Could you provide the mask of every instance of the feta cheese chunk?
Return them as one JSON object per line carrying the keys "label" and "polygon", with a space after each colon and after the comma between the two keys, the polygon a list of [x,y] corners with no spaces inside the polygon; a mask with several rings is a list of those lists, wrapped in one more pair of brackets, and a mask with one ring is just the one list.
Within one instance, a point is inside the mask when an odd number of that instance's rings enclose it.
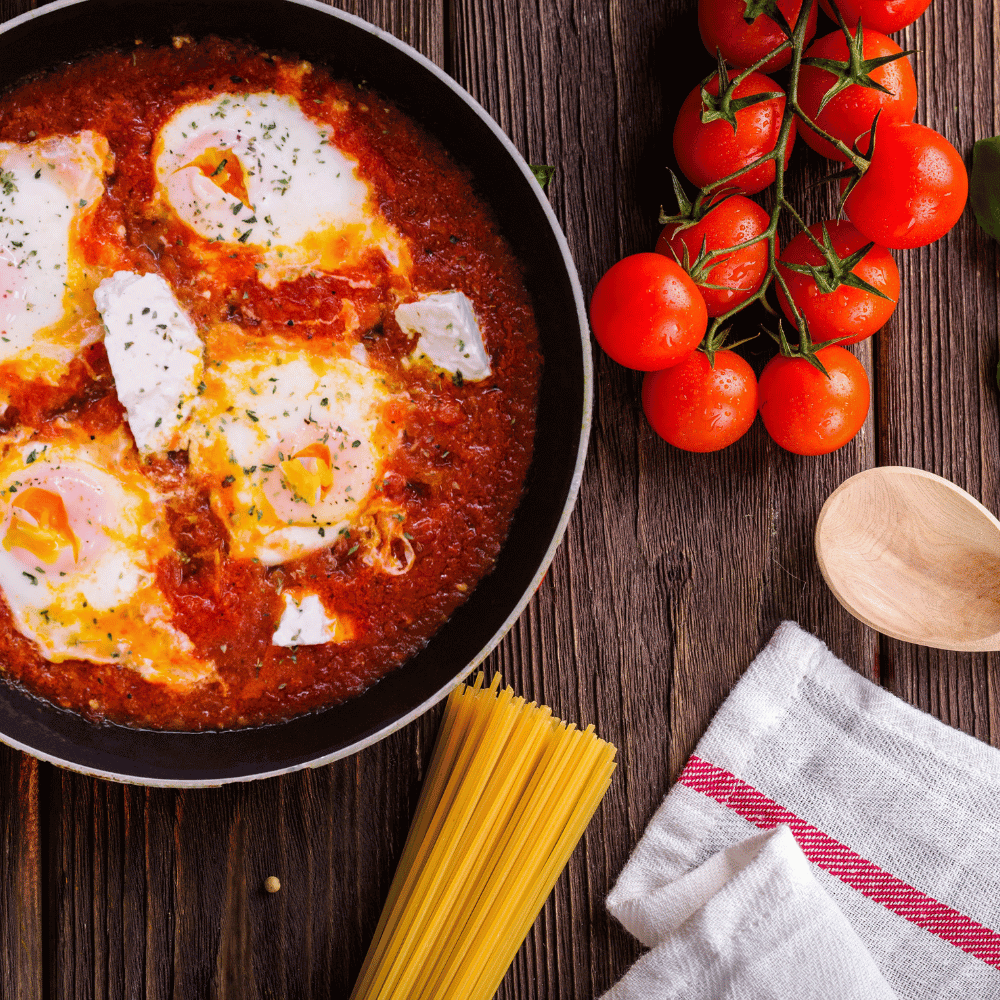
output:
{"label": "feta cheese chunk", "polygon": [[178,303],[165,279],[155,274],[141,275],[121,270],[102,282],[94,292],[94,300],[106,328],[105,343],[119,398],[126,410],[128,422],[140,452],[152,453],[185,448],[187,444],[187,428],[203,371],[203,344],[193,323]]}
{"label": "feta cheese chunk", "polygon": [[272,638],[272,645],[287,647],[291,646],[323,644],[336,640],[337,621],[328,617],[325,609],[318,595],[310,594],[298,600],[286,590],[283,594],[285,606],[279,625]]}
{"label": "feta cheese chunk", "polygon": [[427,359],[437,367],[458,375],[465,381],[477,381],[487,378],[491,373],[490,359],[483,342],[482,336],[471,302],[463,292],[453,291],[428,295],[417,301],[400,305],[395,312],[396,321],[406,333],[419,335],[419,340],[411,355],[412,360]]}

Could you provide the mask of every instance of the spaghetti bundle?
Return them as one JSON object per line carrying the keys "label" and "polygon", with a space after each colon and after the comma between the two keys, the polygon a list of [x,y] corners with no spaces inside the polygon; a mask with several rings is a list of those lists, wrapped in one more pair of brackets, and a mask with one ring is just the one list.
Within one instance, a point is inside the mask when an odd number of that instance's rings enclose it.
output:
{"label": "spaghetti bundle", "polygon": [[609,785],[614,766],[614,747],[595,736],[592,725],[583,732],[554,718],[549,708],[526,703],[509,688],[499,690],[499,677],[486,689],[480,673],[472,686],[462,685],[450,695],[418,806],[385,906],[351,1000],[448,1000],[486,1000],[493,995]]}

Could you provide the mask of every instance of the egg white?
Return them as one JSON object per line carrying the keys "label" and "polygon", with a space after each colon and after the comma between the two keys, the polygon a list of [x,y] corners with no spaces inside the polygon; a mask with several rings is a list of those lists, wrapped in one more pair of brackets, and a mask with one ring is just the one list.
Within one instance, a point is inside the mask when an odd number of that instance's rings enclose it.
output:
{"label": "egg white", "polygon": [[[113,168],[113,158],[105,137],[89,131],[70,136],[54,136],[24,144],[0,142],[0,361],[22,378],[57,385],[80,348],[101,338],[101,323],[94,314],[90,294],[97,280],[84,265],[81,241],[104,191],[103,177]],[[0,405],[10,401],[0,384]]]}
{"label": "egg white", "polygon": [[411,258],[404,240],[383,217],[356,160],[337,147],[330,127],[308,118],[294,96],[265,92],[226,95],[181,106],[157,133],[153,148],[158,196],[165,200],[183,223],[206,240],[262,250],[265,264],[259,278],[270,287],[310,270],[334,271],[357,263],[372,250],[378,250],[391,269],[408,273]]}
{"label": "egg white", "polygon": [[[35,642],[42,656],[53,662],[74,659],[116,664],[136,671],[147,680],[183,689],[215,676],[214,664],[195,657],[190,639],[172,624],[172,611],[155,578],[155,564],[173,547],[163,519],[162,498],[147,482],[136,464],[131,440],[121,430],[93,437],[70,425],[60,423],[51,435],[34,435],[25,431],[0,443],[0,586],[19,632]],[[59,497],[77,545],[63,544],[55,558],[42,558],[16,530],[38,520],[18,506],[32,489]]]}

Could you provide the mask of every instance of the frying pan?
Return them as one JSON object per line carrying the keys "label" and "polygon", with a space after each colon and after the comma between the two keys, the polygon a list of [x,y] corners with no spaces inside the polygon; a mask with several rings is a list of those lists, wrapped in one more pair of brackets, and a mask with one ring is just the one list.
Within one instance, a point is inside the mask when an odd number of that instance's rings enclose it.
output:
{"label": "frying pan", "polygon": [[282,723],[247,730],[191,733],[148,731],[110,724],[97,725],[0,683],[0,741],[66,768],[114,780],[160,786],[196,787],[276,775],[344,757],[394,732],[434,705],[487,656],[518,617],[542,579],[563,534],[579,488],[591,420],[592,372],[587,320],[578,278],[564,237],[546,198],[519,153],[486,112],[441,70],[410,47],[362,20],[311,0],[62,0],[0,26],[0,87],[9,87],[23,76],[108,45],[167,44],[175,34],[237,36],[270,51],[288,50],[329,69],[336,76],[366,83],[402,108],[440,141],[458,163],[471,170],[478,194],[490,205],[522,268],[534,304],[544,358],[534,454],[522,500],[494,569],[421,652],[361,696],[346,703]]}

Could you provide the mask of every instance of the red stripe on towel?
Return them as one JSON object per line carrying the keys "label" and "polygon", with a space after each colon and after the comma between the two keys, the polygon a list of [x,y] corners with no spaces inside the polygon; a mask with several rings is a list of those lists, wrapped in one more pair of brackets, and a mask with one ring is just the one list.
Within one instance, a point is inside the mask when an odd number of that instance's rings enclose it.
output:
{"label": "red stripe on towel", "polygon": [[761,829],[770,829],[782,824],[788,824],[805,855],[818,866],[891,911],[991,966],[1000,970],[1000,934],[931,897],[874,864],[786,809],[731,773],[692,755],[678,779],[679,783],[704,794],[731,810]]}

